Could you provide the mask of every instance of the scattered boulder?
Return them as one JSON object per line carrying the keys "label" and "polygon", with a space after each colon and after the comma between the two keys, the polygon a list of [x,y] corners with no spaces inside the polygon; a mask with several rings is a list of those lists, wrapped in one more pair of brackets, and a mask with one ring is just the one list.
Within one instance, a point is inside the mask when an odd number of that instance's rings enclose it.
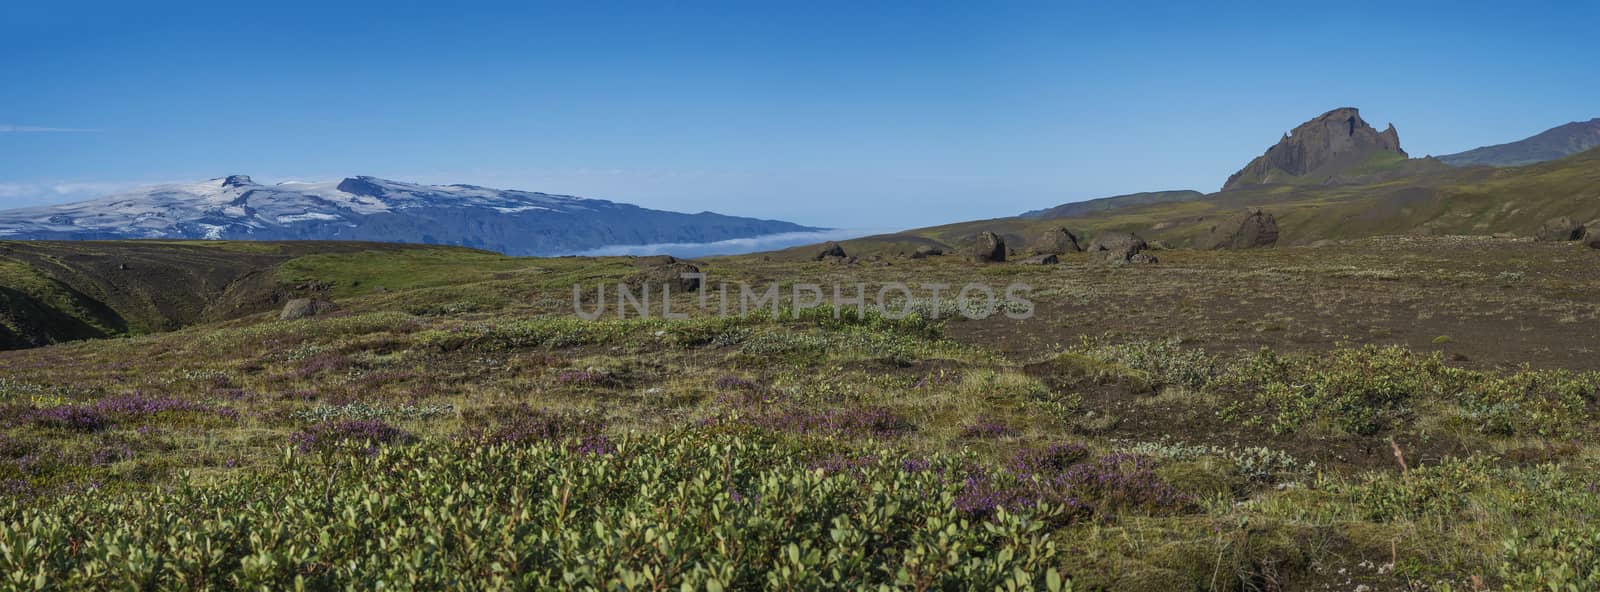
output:
{"label": "scattered boulder", "polygon": [[1583,244],[1591,248],[1600,249],[1600,230],[1591,228],[1587,230],[1585,236],[1580,240]]}
{"label": "scattered boulder", "polygon": [[1041,255],[1057,255],[1082,251],[1083,249],[1075,235],[1065,228],[1057,227],[1045,231],[1038,237],[1032,246],[1033,253]]}
{"label": "scattered boulder", "polygon": [[680,262],[678,259],[670,255],[653,255],[633,258],[632,264],[639,268],[646,269]]}
{"label": "scattered boulder", "polygon": [[942,256],[945,252],[940,248],[927,245],[924,245],[919,247],[909,256],[913,259],[920,259],[935,256]]}
{"label": "scattered boulder", "polygon": [[321,315],[337,310],[338,306],[334,303],[326,300],[307,298],[298,298],[289,300],[279,314],[279,320],[292,320]]}
{"label": "scattered boulder", "polygon": [[821,261],[831,258],[844,258],[847,256],[845,250],[837,243],[831,241],[823,245],[822,249],[815,255],[814,260]]}
{"label": "scattered boulder", "polygon": [[701,287],[701,277],[682,277],[686,274],[701,274],[701,269],[696,265],[669,257],[670,262],[645,268],[629,277],[628,284],[635,286],[663,286],[674,292],[684,293],[698,291]]}
{"label": "scattered boulder", "polygon": [[1220,220],[1210,228],[1208,236],[1205,240],[1205,247],[1211,249],[1243,249],[1275,246],[1279,233],[1278,226],[1273,215],[1257,208],[1252,208]]}
{"label": "scattered boulder", "polygon": [[991,232],[982,232],[977,235],[973,249],[973,257],[975,261],[981,263],[1002,262],[1006,260],[1008,250],[1004,241],[999,235]]}
{"label": "scattered boulder", "polygon": [[1105,232],[1095,237],[1087,249],[1091,262],[1113,265],[1122,265],[1130,263],[1155,263],[1159,261],[1154,257],[1143,253],[1149,245],[1141,238],[1134,234],[1122,232]]}
{"label": "scattered boulder", "polygon": [[1535,241],[1573,241],[1582,239],[1586,233],[1586,229],[1582,224],[1575,222],[1569,217],[1564,216],[1546,220],[1536,234]]}
{"label": "scattered boulder", "polygon": [[1033,265],[1054,265],[1059,263],[1059,259],[1057,255],[1053,254],[1043,254],[1027,258],[1019,261],[1020,264]]}

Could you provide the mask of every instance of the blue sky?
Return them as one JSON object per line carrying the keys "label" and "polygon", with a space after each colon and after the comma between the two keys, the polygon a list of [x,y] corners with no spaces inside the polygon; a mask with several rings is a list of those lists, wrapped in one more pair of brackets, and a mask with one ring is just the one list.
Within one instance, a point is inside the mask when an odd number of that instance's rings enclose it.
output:
{"label": "blue sky", "polygon": [[64,201],[132,185],[245,173],[262,180],[328,179],[361,173],[420,182],[467,183],[605,198],[667,209],[753,215],[835,227],[908,227],[1006,215],[1069,201],[1136,191],[1190,188],[1208,191],[1298,123],[1336,106],[1357,106],[1377,128],[1393,121],[1412,155],[1447,153],[1521,138],[1561,123],[1600,116],[1600,63],[1593,58],[1597,4],[1347,3],[1300,8],[1283,2],[1211,5],[932,2],[528,3],[447,7],[440,3],[50,3],[14,0],[0,7],[0,208]]}

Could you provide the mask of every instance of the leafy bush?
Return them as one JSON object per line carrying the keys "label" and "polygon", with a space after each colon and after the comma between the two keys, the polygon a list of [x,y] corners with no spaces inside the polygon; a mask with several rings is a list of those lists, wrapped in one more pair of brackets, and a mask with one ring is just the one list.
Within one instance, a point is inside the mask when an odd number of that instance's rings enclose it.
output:
{"label": "leafy bush", "polygon": [[1154,388],[1168,385],[1179,386],[1195,392],[1205,388],[1219,371],[1220,365],[1216,359],[1200,350],[1183,348],[1179,339],[1168,339],[1156,341],[1138,341],[1108,345],[1087,341],[1074,352],[1098,361],[1117,364],[1144,374]]}
{"label": "leafy bush", "polygon": [[1236,395],[1239,399],[1223,412],[1225,417],[1268,427],[1278,434],[1292,432],[1324,418],[1349,434],[1372,435],[1385,429],[1407,412],[1413,398],[1458,392],[1469,383],[1470,373],[1446,366],[1438,353],[1420,354],[1398,347],[1367,346],[1335,350],[1330,353],[1280,355],[1264,349],[1251,358],[1232,366],[1216,380],[1216,389]]}
{"label": "leafy bush", "polygon": [[292,414],[295,419],[307,422],[318,422],[336,420],[361,420],[384,419],[424,420],[452,416],[456,413],[455,406],[448,404],[416,405],[406,404],[393,406],[358,402],[340,405],[319,405],[310,408],[297,410]]}
{"label": "leafy bush", "polygon": [[436,445],[381,449],[374,455],[334,464],[304,462],[289,453],[278,470],[205,485],[185,484],[168,493],[119,496],[94,491],[63,496],[36,507],[0,500],[0,585],[20,589],[41,581],[60,588],[334,589],[380,587],[530,589],[797,589],[887,587],[910,589],[1071,589],[1055,568],[1069,555],[1050,538],[1044,518],[1063,510],[1047,502],[1027,509],[998,508],[980,524],[966,517],[955,502],[966,486],[949,471],[905,471],[896,461],[863,464],[854,474],[833,474],[807,466],[788,448],[748,437],[678,433],[621,443],[619,454],[595,456],[549,442],[525,447]]}
{"label": "leafy bush", "polygon": [[1465,390],[1460,400],[1464,416],[1485,433],[1504,436],[1521,435],[1536,435],[1546,437],[1573,437],[1590,424],[1589,410],[1596,400],[1597,391],[1600,387],[1600,373],[1576,373],[1564,370],[1538,371],[1525,368],[1509,375],[1487,375]]}

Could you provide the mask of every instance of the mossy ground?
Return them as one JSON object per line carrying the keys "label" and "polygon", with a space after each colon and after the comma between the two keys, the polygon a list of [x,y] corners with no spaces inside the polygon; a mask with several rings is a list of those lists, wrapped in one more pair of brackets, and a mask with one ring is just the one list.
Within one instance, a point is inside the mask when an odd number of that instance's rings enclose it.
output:
{"label": "mossy ground", "polygon": [[[695,295],[677,295],[674,310],[697,311],[681,320],[573,317],[573,285],[615,284],[637,271],[628,259],[520,259],[413,252],[311,256],[284,266],[284,282],[325,282],[342,306],[337,314],[285,322],[265,313],[162,333],[0,353],[0,480],[5,488],[0,543],[41,537],[33,564],[55,577],[111,587],[91,574],[123,556],[106,549],[184,534],[191,543],[233,541],[239,525],[192,509],[238,506],[254,525],[285,529],[248,550],[230,546],[217,563],[167,547],[168,583],[180,587],[389,579],[415,569],[499,576],[470,546],[437,543],[436,561],[411,564],[344,543],[299,548],[311,523],[401,547],[480,528],[485,552],[523,553],[567,511],[517,500],[561,500],[562,475],[579,475],[587,528],[548,556],[513,568],[571,574],[591,585],[637,582],[642,565],[682,581],[822,587],[833,572],[840,584],[928,585],[917,564],[961,575],[944,586],[1015,583],[1047,587],[1051,571],[1078,590],[1445,589],[1592,587],[1600,499],[1594,335],[1600,334],[1600,257],[1567,245],[1465,238],[1407,238],[1249,252],[1162,251],[1160,266],[1099,270],[1072,256],[1061,266],[975,265],[950,256],[834,265],[754,255],[703,261],[713,281],[864,284],[954,282],[1031,283],[1038,315],[1031,319],[888,318],[815,308],[729,319],[695,309]],[[790,573],[768,581],[736,568],[731,549],[786,556],[789,542],[805,545],[792,564],[745,558]],[[704,569],[657,560],[669,553],[630,519],[676,534]],[[391,495],[412,507],[371,514],[367,531],[337,518]],[[738,542],[689,536],[666,511],[671,508]],[[129,539],[93,538],[71,524],[32,519],[67,515]],[[468,505],[530,512],[526,532]],[[310,552],[299,572],[250,553]],[[858,535],[880,542],[858,555],[827,550]],[[962,563],[929,563],[938,544],[960,544]],[[759,492],[811,501],[800,505],[749,506]],[[424,512],[432,503],[472,518],[471,525]],[[603,552],[620,540],[636,546],[633,561]],[[882,502],[917,509],[912,516],[882,514]],[[270,496],[306,514],[275,512]],[[745,526],[718,531],[713,515]],[[339,443],[340,432],[380,441]]]}

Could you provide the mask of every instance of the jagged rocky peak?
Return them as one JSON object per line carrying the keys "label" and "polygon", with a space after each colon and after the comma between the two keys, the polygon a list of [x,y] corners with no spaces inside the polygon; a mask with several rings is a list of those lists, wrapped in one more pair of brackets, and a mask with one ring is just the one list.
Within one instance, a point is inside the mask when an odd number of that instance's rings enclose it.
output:
{"label": "jagged rocky peak", "polygon": [[378,182],[379,180],[373,177],[367,176],[358,176],[345,179],[338,184],[337,189],[350,194],[374,197],[379,197],[383,195],[385,190]]}
{"label": "jagged rocky peak", "polygon": [[229,175],[223,179],[222,186],[225,187],[237,187],[253,185],[255,184],[250,176],[246,175]]}
{"label": "jagged rocky peak", "polygon": [[1223,187],[1224,191],[1245,186],[1270,183],[1311,182],[1324,182],[1347,170],[1365,164],[1378,153],[1387,152],[1402,158],[1408,156],[1401,148],[1397,130],[1391,123],[1381,133],[1363,120],[1357,108],[1345,107],[1329,111],[1300,125],[1282,137],[1280,141],[1229,178]]}

